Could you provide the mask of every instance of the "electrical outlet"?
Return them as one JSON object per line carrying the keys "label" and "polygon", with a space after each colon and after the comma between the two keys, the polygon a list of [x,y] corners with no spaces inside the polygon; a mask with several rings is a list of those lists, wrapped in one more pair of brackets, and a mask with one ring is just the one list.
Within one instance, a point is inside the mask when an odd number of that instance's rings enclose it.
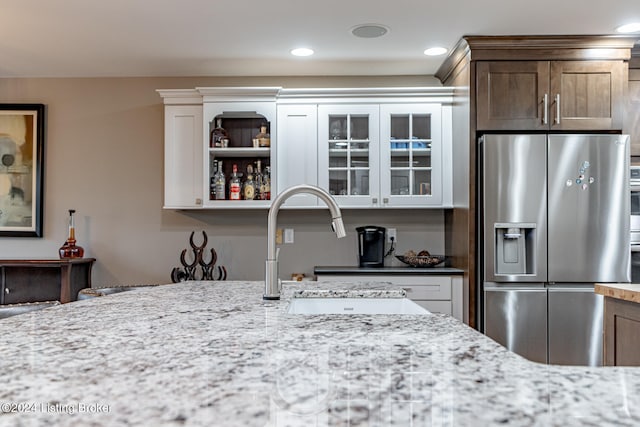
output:
{"label": "electrical outlet", "polygon": [[397,240],[396,229],[394,228],[388,228],[386,232],[387,238],[387,242],[390,243],[392,242],[392,237],[393,239],[393,240],[397,245]]}
{"label": "electrical outlet", "polygon": [[283,242],[283,229],[279,228],[277,228],[276,231],[276,244],[282,244]]}
{"label": "electrical outlet", "polygon": [[287,243],[294,243],[294,229],[290,228],[285,228],[284,231],[284,242]]}

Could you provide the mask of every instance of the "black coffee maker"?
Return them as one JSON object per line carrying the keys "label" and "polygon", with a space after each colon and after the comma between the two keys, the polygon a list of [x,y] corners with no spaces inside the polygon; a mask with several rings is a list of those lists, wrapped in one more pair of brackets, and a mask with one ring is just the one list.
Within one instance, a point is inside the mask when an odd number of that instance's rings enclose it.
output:
{"label": "black coffee maker", "polygon": [[386,228],[377,226],[364,226],[355,228],[358,233],[359,261],[359,267],[383,267],[384,263],[386,232]]}

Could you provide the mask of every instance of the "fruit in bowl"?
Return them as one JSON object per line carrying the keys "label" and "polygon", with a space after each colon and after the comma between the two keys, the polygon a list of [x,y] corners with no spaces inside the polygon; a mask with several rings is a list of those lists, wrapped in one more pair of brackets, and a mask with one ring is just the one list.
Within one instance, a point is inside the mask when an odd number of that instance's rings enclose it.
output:
{"label": "fruit in bowl", "polygon": [[397,256],[395,257],[404,263],[414,267],[431,267],[437,265],[441,263],[445,260],[444,256],[435,255],[431,255],[430,252],[426,250],[422,250],[417,253],[413,250],[408,250],[401,256]]}

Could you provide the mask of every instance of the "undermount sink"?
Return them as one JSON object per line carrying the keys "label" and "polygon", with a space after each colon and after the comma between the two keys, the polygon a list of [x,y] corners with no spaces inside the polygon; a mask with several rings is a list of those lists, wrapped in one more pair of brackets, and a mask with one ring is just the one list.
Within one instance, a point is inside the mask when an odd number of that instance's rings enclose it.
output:
{"label": "undermount sink", "polygon": [[308,315],[325,314],[407,314],[421,315],[430,314],[430,312],[407,298],[292,298],[287,309],[287,314],[304,314]]}

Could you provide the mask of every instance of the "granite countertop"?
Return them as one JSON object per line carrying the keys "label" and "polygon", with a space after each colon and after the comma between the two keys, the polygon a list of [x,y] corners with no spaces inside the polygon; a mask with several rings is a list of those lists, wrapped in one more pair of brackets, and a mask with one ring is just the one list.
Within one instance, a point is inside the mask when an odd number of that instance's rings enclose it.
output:
{"label": "granite countertop", "polygon": [[0,356],[3,362],[0,396],[0,425],[23,426],[142,426],[413,426],[434,425],[461,426],[637,426],[640,422],[640,369],[615,367],[590,368],[540,365],[523,359],[453,318],[445,315],[338,315],[310,316],[286,314],[287,301],[299,286],[321,289],[329,284],[313,282],[286,286],[282,301],[262,301],[263,282],[191,282],[151,287],[70,303],[0,321]]}
{"label": "granite countertop", "polygon": [[463,270],[456,268],[443,266],[425,267],[398,266],[372,267],[345,266],[314,266],[314,274],[355,275],[392,275],[390,274],[399,275],[454,275],[463,274]]}
{"label": "granite countertop", "polygon": [[595,293],[614,298],[631,302],[640,303],[640,284],[628,283],[595,283]]}

